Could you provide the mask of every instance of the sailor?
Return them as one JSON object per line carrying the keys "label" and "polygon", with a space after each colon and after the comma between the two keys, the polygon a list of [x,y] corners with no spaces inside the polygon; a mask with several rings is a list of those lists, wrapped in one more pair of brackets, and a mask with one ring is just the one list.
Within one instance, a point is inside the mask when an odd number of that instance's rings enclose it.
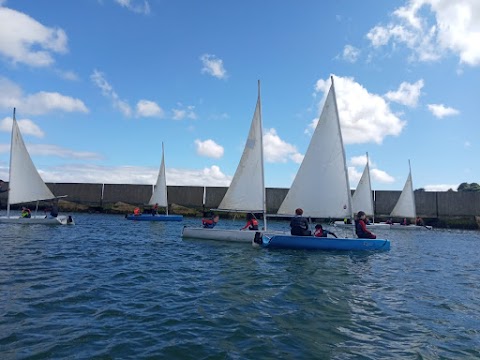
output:
{"label": "sailor", "polygon": [[324,237],[326,238],[329,234],[337,238],[337,235],[334,233],[323,228],[321,224],[317,224],[315,227],[314,236],[317,237]]}
{"label": "sailor", "polygon": [[152,208],[151,212],[152,216],[154,216],[158,214],[158,203],[155,203],[155,204]]}
{"label": "sailor", "polygon": [[292,218],[290,223],[291,231],[291,235],[302,236],[311,236],[311,232],[309,228],[308,220],[302,216],[304,211],[300,208],[298,208],[294,211],[296,215]]}
{"label": "sailor", "polygon": [[135,207],[133,211],[135,217],[136,216],[140,216],[141,214],[140,209],[139,207]]}
{"label": "sailor", "polygon": [[219,215],[214,215],[210,218],[203,218],[202,220],[202,224],[203,228],[213,228],[215,227],[219,220]]}
{"label": "sailor", "polygon": [[258,230],[258,222],[254,215],[252,213],[248,213],[247,216],[247,221],[246,225],[242,228],[239,230],[244,230],[248,227],[249,230]]}
{"label": "sailor", "polygon": [[366,224],[365,222],[366,216],[364,212],[363,211],[359,211],[357,215],[357,219],[355,221],[355,227],[356,235],[360,238],[376,239],[376,235],[372,233],[366,228]]}
{"label": "sailor", "polygon": [[21,217],[24,218],[31,218],[31,213],[30,209],[26,208],[27,207],[22,207]]}

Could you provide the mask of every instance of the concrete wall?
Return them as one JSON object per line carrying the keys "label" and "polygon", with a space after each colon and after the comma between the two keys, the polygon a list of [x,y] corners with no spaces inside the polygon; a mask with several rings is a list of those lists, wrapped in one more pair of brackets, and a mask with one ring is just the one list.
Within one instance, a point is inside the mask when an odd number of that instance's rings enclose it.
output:
{"label": "concrete wall", "polygon": [[149,201],[153,191],[153,185],[138,185],[116,184],[104,184],[103,205],[112,204],[119,202],[123,202],[131,204],[145,204]]}
{"label": "concrete wall", "polygon": [[438,204],[438,217],[461,216],[480,215],[480,193],[464,192],[436,192]]}
{"label": "concrete wall", "polygon": [[[69,195],[65,200],[92,206],[100,206],[112,204],[120,201],[131,204],[138,205],[146,204],[151,197],[152,185],[99,184],[77,183],[48,183],[49,187],[55,195]],[[418,215],[424,217],[480,216],[480,193],[444,192],[420,192],[416,191],[415,196]],[[169,202],[188,207],[202,207],[203,197],[204,188],[200,186],[168,186],[168,192]],[[375,191],[375,208],[376,216],[389,216],[400,195],[400,191]],[[267,200],[267,212],[275,213],[286,196],[288,189],[282,188],[267,188],[266,192]],[[228,187],[206,187],[206,209],[218,207]],[[3,209],[7,206],[7,193],[0,193],[0,202]],[[3,187],[8,188],[8,182]]]}
{"label": "concrete wall", "polygon": [[169,204],[173,204],[171,203],[188,207],[193,207],[202,208],[203,200],[204,186],[167,186],[167,192],[168,200]]}
{"label": "concrete wall", "polygon": [[94,206],[99,206],[102,202],[102,188],[103,184],[74,183],[48,183],[47,185],[55,196],[69,195],[65,200],[81,204],[89,205]]}

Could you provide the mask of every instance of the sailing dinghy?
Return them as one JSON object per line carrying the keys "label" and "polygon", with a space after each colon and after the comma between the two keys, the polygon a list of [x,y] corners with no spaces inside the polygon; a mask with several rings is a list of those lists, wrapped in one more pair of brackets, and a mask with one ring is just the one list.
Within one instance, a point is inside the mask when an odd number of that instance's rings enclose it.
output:
{"label": "sailing dinghy", "polygon": [[[231,183],[227,191],[218,208],[212,210],[245,213],[264,213],[264,229],[266,229],[266,211],[263,158],[263,145],[260,90],[260,82],[258,82],[258,94],[256,106],[245,147],[242,156]],[[184,227],[182,234],[182,238],[190,238],[251,243],[255,236],[255,231],[232,229],[192,227]]]}
{"label": "sailing dinghy", "polygon": [[157,214],[153,213],[149,214],[138,214],[140,215],[128,214],[126,217],[127,220],[144,221],[183,221],[183,215],[174,215],[168,214],[168,201],[167,194],[166,177],[164,157],[164,146],[162,142],[162,158],[160,167],[156,183],[151,197],[147,205],[165,207],[166,211],[166,214]]}
{"label": "sailing dinghy", "polygon": [[[409,160],[409,174],[401,194],[395,206],[390,215],[391,217],[402,218],[410,218],[415,221],[417,216],[416,211],[415,197],[414,196],[413,185],[410,162]],[[402,225],[399,223],[393,223],[390,227],[390,229],[397,230],[430,230],[433,228],[430,226],[418,226],[414,224],[408,225]]]}
{"label": "sailing dinghy", "polygon": [[[383,223],[374,223],[374,207],[372,194],[370,174],[369,167],[369,163],[368,152],[366,155],[367,162],[364,170],[358,184],[352,197],[352,203],[353,213],[355,214],[360,211],[364,211],[366,215],[372,217],[373,223],[367,224],[367,228],[373,230],[386,230],[390,229],[390,225]],[[353,228],[355,224],[347,224],[342,221],[335,221],[334,226],[341,228]]]}
{"label": "sailing dinghy", "polygon": [[[11,144],[9,175],[9,185],[7,209],[7,216],[0,217],[0,223],[21,224],[73,225],[74,223],[72,216],[61,216],[53,217],[42,215],[36,215],[38,210],[38,202],[44,200],[52,200],[57,198],[46,185],[40,176],[27,150],[15,117],[15,108],[13,114]],[[30,218],[25,218],[11,215],[10,210],[10,205],[37,202],[36,210]]]}
{"label": "sailing dinghy", "polygon": [[[289,215],[297,208],[302,208],[306,217],[315,218],[353,218],[351,197],[344,149],[335,94],[333,77],[331,77],[331,86],[316,128],[304,158],[291,187],[279,209],[278,214]],[[273,235],[264,234],[253,242],[254,246],[260,245],[267,248],[311,249],[326,250],[390,250],[390,241],[385,239],[325,238],[311,236]]]}

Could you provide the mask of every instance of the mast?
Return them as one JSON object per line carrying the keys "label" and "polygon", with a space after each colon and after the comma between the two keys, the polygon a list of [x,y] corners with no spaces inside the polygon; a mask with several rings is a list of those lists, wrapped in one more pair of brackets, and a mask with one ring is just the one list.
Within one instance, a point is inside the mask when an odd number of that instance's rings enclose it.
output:
{"label": "mast", "polygon": [[[341,129],[337,103],[336,98],[336,94],[334,84],[334,79],[332,74],[331,77],[331,84],[333,90],[334,108],[335,106],[336,119],[339,130],[340,136],[340,141],[341,145],[344,164],[344,170],[347,188],[348,209],[350,213],[352,221],[354,221],[354,217],[351,197],[351,193],[349,180],[348,175],[348,167],[347,169],[345,150],[343,143],[343,137],[341,134]],[[355,227],[353,227],[353,231],[355,235]]]}
{"label": "mast", "polygon": [[[9,181],[8,188],[10,188],[11,184],[12,164],[13,143],[14,139],[14,128],[16,120],[15,116],[16,110],[14,107],[13,112],[12,126],[11,141],[10,159],[9,170]],[[8,193],[7,202],[7,218],[9,218],[10,212],[10,196]]]}
{"label": "mast", "polygon": [[167,194],[166,177],[165,170],[164,153],[164,144],[162,141],[162,161],[163,169],[160,171],[163,171],[165,176],[165,185],[164,190],[165,194],[166,206],[166,215],[168,215],[168,199]]}
{"label": "mast", "polygon": [[264,230],[267,230],[267,217],[266,196],[266,192],[264,175],[265,171],[264,166],[264,157],[263,152],[264,154],[263,141],[263,130],[261,106],[260,80],[258,80],[258,97],[260,124],[260,142],[261,160],[261,164],[262,174],[261,178],[262,182],[262,186],[263,192],[262,190],[263,199],[262,197],[263,208],[263,212]]}
{"label": "mast", "polygon": [[368,152],[366,152],[366,157],[367,161],[366,165],[368,174],[369,188],[369,196],[371,207],[372,211],[373,209],[372,218],[372,222],[374,225],[375,221],[375,211],[373,199],[372,194],[371,185],[371,181],[369,165],[369,159]]}

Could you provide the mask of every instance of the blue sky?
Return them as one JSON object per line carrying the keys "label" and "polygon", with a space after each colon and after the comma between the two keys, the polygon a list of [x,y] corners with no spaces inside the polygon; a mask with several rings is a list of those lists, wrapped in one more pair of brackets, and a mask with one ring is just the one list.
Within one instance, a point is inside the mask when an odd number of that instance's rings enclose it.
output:
{"label": "blue sky", "polygon": [[356,187],[365,163],[365,152],[370,154],[373,189],[402,189],[408,173],[408,158],[412,163],[414,186],[435,190],[455,188],[462,182],[480,182],[478,161],[480,134],[476,123],[480,109],[478,90],[480,61],[480,8],[477,0],[345,1],[223,1],[97,0],[67,1],[61,0],[29,1],[0,0],[0,177],[7,179],[12,108],[17,107],[17,119],[34,162],[46,182],[154,183],[161,157],[161,141],[165,142],[168,185],[228,185],[239,161],[254,111],[257,94],[257,79],[261,80],[265,154],[266,185],[270,187],[289,187],[306,150],[332,73],[336,79],[337,98],[352,188]]}

